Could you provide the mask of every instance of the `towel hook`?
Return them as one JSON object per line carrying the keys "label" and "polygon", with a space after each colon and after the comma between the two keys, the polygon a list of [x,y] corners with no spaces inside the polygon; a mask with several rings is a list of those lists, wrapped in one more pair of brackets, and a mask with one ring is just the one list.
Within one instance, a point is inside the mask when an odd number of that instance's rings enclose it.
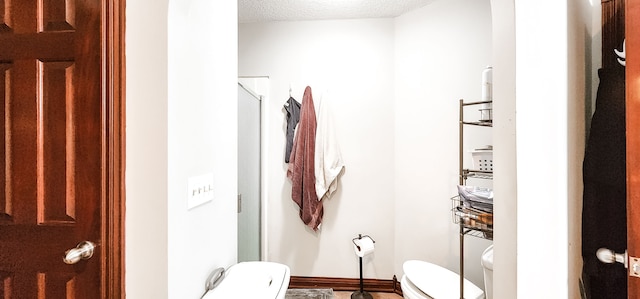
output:
{"label": "towel hook", "polygon": [[626,66],[626,47],[625,42],[626,44],[626,38],[623,42],[622,51],[618,51],[617,49],[614,49],[614,51],[618,58],[617,59],[618,63],[622,65],[622,66]]}

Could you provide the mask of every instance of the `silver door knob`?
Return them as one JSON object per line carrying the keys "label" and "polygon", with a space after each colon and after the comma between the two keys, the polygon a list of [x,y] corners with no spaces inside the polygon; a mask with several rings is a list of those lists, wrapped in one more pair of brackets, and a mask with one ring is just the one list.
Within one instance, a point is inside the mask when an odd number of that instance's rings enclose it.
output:
{"label": "silver door knob", "polygon": [[88,259],[92,257],[95,248],[95,244],[89,241],[84,241],[79,243],[76,248],[73,248],[66,251],[63,260],[66,264],[74,264],[83,259]]}
{"label": "silver door knob", "polygon": [[627,256],[627,252],[623,253],[615,253],[614,251],[607,248],[601,248],[597,250],[596,255],[599,260],[604,263],[614,263],[616,262],[624,264],[624,265],[626,269],[628,265],[627,260],[628,260]]}

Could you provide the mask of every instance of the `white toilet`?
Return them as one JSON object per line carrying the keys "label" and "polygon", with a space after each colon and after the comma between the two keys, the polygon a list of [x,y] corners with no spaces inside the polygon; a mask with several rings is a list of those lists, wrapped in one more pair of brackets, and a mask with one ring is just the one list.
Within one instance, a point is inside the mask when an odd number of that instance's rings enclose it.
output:
{"label": "white toilet", "polygon": [[484,274],[484,280],[486,296],[486,299],[493,299],[493,245],[491,245],[483,252],[481,262],[483,268]]}
{"label": "white toilet", "polygon": [[[404,274],[401,280],[401,287],[404,299],[459,299],[460,284],[459,275],[445,268],[427,262],[416,260],[408,260],[403,265]],[[466,279],[464,279],[464,298],[469,299],[480,299],[484,298],[484,292],[475,285]]]}
{"label": "white toilet", "polygon": [[278,263],[257,261],[255,262],[242,262],[234,265],[225,271],[224,278],[217,287],[205,294],[201,299],[218,299],[241,298],[264,299],[284,299],[289,285],[290,277],[290,270],[288,266]]}

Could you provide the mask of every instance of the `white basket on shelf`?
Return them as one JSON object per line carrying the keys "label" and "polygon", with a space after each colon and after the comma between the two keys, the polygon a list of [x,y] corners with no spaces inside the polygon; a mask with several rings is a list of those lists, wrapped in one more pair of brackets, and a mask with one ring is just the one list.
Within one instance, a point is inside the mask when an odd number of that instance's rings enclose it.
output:
{"label": "white basket on shelf", "polygon": [[492,149],[479,149],[471,152],[472,156],[473,168],[474,170],[485,171],[493,171],[493,153]]}

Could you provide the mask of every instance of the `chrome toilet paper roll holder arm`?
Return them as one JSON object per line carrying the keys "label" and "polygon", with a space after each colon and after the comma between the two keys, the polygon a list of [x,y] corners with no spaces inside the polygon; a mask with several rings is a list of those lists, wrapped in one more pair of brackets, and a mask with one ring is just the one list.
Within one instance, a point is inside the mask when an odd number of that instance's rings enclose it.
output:
{"label": "chrome toilet paper roll holder arm", "polygon": [[352,239],[353,244],[357,247],[358,250],[362,250],[361,249],[359,245],[356,241],[357,240],[361,240],[363,238],[370,238],[373,242],[375,245],[376,241],[368,235],[365,235],[359,234],[358,237]]}

